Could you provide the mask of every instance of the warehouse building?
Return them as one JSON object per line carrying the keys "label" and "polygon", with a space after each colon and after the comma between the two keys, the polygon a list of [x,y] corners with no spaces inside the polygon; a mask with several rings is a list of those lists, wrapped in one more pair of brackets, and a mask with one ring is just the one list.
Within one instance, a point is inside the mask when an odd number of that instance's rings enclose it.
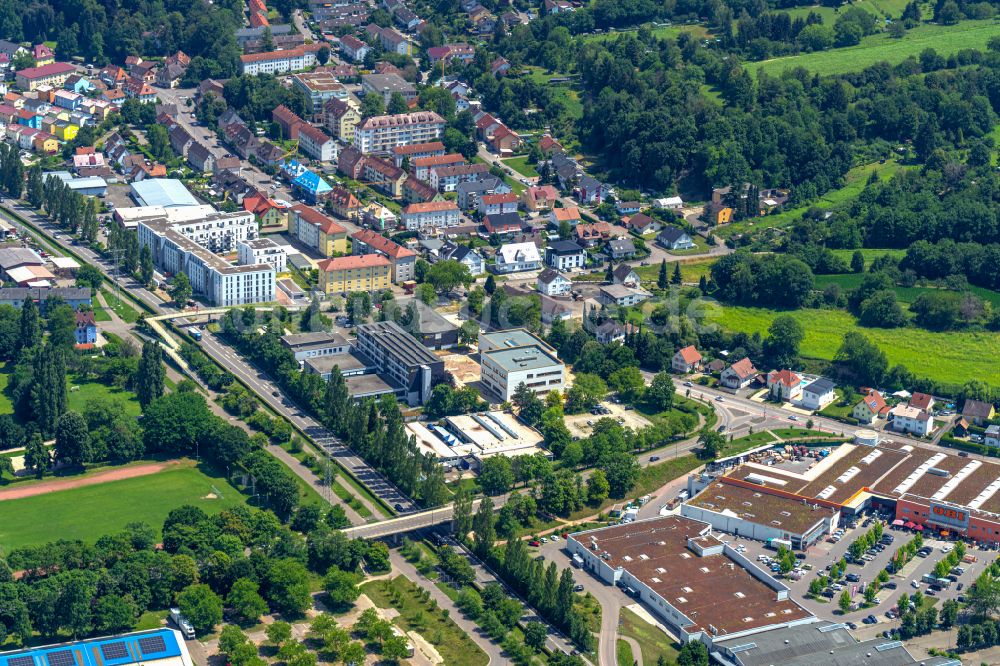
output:
{"label": "warehouse building", "polygon": [[338,355],[346,353],[350,345],[346,338],[339,334],[333,332],[320,331],[285,335],[281,338],[283,346],[292,351],[296,361],[303,362],[307,359],[312,358]]}
{"label": "warehouse building", "polygon": [[161,206],[165,208],[183,206],[196,206],[200,204],[187,189],[180,180],[164,178],[152,178],[130,183],[130,195],[138,206]]}
{"label": "warehouse building", "polygon": [[769,575],[733,548],[712,535],[711,525],[682,516],[670,515],[572,534],[567,539],[567,550],[582,561],[582,568],[609,584],[622,586],[676,632],[682,642],[701,640],[712,652],[715,641],[749,637],[768,630],[816,622],[816,617],[789,597],[789,588]]}
{"label": "warehouse building", "polygon": [[478,469],[484,459],[498,455],[512,457],[538,454],[549,455],[542,447],[543,438],[540,433],[522,423],[509,413],[500,411],[449,417],[436,424],[430,424],[417,421],[406,425],[407,433],[412,436],[421,451],[438,459],[441,464],[448,466],[457,466],[464,462],[474,469]]}

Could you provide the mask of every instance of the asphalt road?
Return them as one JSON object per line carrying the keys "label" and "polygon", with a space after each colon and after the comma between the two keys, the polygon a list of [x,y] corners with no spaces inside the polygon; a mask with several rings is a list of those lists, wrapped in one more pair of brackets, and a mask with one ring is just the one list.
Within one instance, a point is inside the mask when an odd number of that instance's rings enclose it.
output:
{"label": "asphalt road", "polygon": [[[373,493],[394,508],[398,514],[416,511],[416,505],[378,472],[369,466],[340,442],[333,434],[299,409],[281,393],[280,389],[227,346],[220,343],[211,335],[204,335],[202,342],[203,349],[218,362],[251,386],[261,399],[277,412],[290,421],[340,464],[347,469]],[[28,207],[14,204],[13,209],[47,234],[52,242],[74,252],[103,271],[123,288],[147,304],[156,312],[162,314],[175,312],[174,308],[165,306],[159,297],[130,279],[113,277],[117,274],[114,268],[86,246],[70,246],[63,233],[56,239],[54,235],[58,230],[57,225],[36,214]]]}

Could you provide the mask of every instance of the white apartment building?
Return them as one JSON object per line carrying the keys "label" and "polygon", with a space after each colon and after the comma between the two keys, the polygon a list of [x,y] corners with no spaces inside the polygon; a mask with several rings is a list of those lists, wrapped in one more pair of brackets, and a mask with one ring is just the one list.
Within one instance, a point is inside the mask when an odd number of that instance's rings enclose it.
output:
{"label": "white apartment building", "polygon": [[537,394],[546,394],[550,391],[561,391],[564,386],[565,366],[559,359],[542,345],[536,343],[531,345],[494,349],[480,353],[481,359],[481,382],[504,402],[510,401],[518,386],[523,383]]}
{"label": "white apartment building", "polygon": [[304,70],[317,64],[316,54],[321,48],[322,44],[306,44],[291,49],[243,55],[240,56],[240,73],[245,75],[278,74]]}
{"label": "white apartment building", "polygon": [[238,242],[238,264],[242,266],[249,265],[270,264],[278,274],[287,271],[287,256],[285,248],[269,238],[259,238]]}
{"label": "white apartment building", "polygon": [[239,242],[256,238],[258,233],[258,225],[252,212],[241,211],[230,213],[214,213],[199,218],[180,221],[168,221],[171,227],[197,244],[213,252],[231,252],[236,249]]}
{"label": "white apartment building", "polygon": [[455,202],[449,201],[430,202],[409,204],[402,212],[401,219],[407,230],[420,230],[426,228],[441,228],[458,225],[460,221],[460,212]]}
{"label": "white apartment building", "polygon": [[542,262],[537,246],[531,242],[505,244],[496,252],[494,272],[501,274],[537,270],[541,268]]}
{"label": "white apartment building", "polygon": [[934,428],[934,419],[925,411],[908,405],[900,404],[890,410],[889,417],[892,429],[898,432],[907,433],[921,437],[929,436]]}
{"label": "white apartment building", "polygon": [[139,247],[150,247],[155,266],[164,274],[175,275],[183,271],[189,279],[194,293],[203,297],[212,306],[221,307],[270,302],[275,300],[275,269],[269,264],[234,266],[191,240],[165,220],[140,220],[138,228]]}
{"label": "white apartment building", "polygon": [[430,142],[440,138],[446,125],[444,119],[435,112],[421,111],[421,112],[369,117],[355,128],[354,144],[362,153],[381,152],[390,152],[394,147]]}
{"label": "white apartment building", "polygon": [[305,154],[314,159],[325,162],[330,162],[336,159],[337,153],[334,140],[328,136],[321,130],[310,124],[303,124],[299,129],[298,139],[299,141],[299,147]]}

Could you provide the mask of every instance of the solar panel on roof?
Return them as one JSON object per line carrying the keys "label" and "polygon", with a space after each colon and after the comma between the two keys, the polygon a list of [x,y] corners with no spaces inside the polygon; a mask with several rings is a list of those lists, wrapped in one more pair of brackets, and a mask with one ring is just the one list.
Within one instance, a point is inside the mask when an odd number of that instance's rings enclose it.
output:
{"label": "solar panel on roof", "polygon": [[29,655],[20,656],[9,658],[7,661],[7,666],[35,666],[35,662],[33,657]]}
{"label": "solar panel on roof", "polygon": [[144,656],[149,654],[162,652],[166,651],[166,647],[165,642],[162,636],[152,636],[150,637],[140,638],[138,641],[139,646]]}
{"label": "solar panel on roof", "polygon": [[76,666],[77,663],[74,654],[69,650],[62,650],[60,651],[52,652],[47,654],[47,659],[49,666]]}
{"label": "solar panel on roof", "polygon": [[129,655],[128,651],[124,643],[120,642],[113,643],[101,644],[101,650],[104,660],[114,660],[128,657]]}

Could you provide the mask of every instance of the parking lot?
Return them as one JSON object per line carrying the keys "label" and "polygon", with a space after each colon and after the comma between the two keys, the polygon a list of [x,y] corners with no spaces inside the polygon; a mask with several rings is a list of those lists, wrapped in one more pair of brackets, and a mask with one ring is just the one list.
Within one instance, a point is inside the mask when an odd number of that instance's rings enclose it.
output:
{"label": "parking lot", "polygon": [[[819,600],[806,598],[810,582],[818,576],[827,573],[827,567],[846,555],[852,542],[864,534],[871,526],[863,527],[864,519],[853,529],[847,529],[838,543],[823,540],[811,547],[798,563],[811,565],[811,570],[804,571],[799,581],[784,577],[779,579],[791,589],[793,598],[820,618],[843,622],[853,622],[860,627],[864,618],[873,614],[880,630],[892,629],[899,626],[899,620],[887,618],[885,613],[895,606],[903,593],[910,594],[919,589],[939,600],[938,607],[943,600],[958,598],[981,572],[985,562],[993,561],[994,553],[967,546],[966,553],[977,558],[977,562],[959,564],[966,569],[950,587],[939,592],[928,592],[928,586],[920,581],[925,574],[932,573],[937,562],[947,555],[941,548],[953,549],[953,542],[924,537],[924,545],[933,548],[927,557],[916,556],[896,574],[890,574],[889,581],[878,593],[876,606],[840,613],[838,602],[841,590],[835,590],[832,599],[826,598]],[[873,581],[880,570],[887,566],[897,550],[915,536],[910,531],[894,530],[883,522],[884,534],[893,535],[894,541],[862,565],[853,563],[847,565],[845,576],[839,582],[859,600],[863,600],[862,585]],[[745,555],[764,569],[770,570],[766,563],[758,560],[761,555],[772,557],[777,553],[760,542],[724,535],[723,539],[735,545],[745,545]],[[857,579],[847,581],[846,576]]]}

